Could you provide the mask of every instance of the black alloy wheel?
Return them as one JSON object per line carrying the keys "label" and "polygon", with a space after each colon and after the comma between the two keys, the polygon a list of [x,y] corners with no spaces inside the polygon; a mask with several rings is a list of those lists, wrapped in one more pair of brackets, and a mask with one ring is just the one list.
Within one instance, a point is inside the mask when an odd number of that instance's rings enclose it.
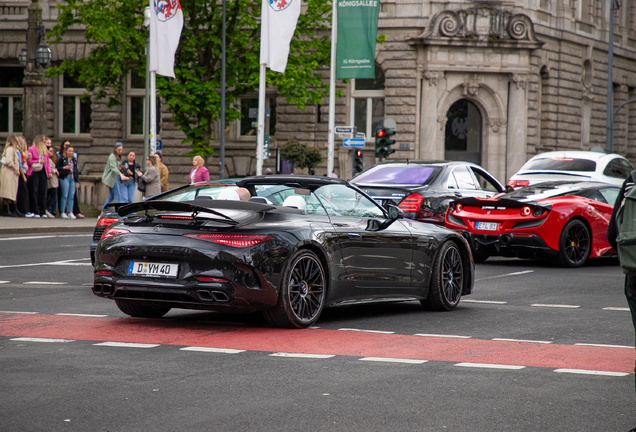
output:
{"label": "black alloy wheel", "polygon": [[123,300],[115,300],[118,307],[122,312],[133,317],[146,318],[159,318],[166,314],[166,313],[170,311],[171,307],[159,306],[155,307],[139,305],[132,302],[127,301]]}
{"label": "black alloy wheel", "polygon": [[566,224],[561,234],[559,244],[559,251],[558,256],[560,264],[564,266],[574,268],[582,266],[587,260],[590,254],[592,245],[590,232],[585,223],[577,219],[573,219]]}
{"label": "black alloy wheel", "polygon": [[304,328],[316,323],[324,307],[326,288],[326,281],[324,269],[318,257],[312,252],[308,250],[300,250],[291,257],[283,273],[282,283],[277,304],[273,309],[264,312],[264,316],[271,324],[282,327],[295,328]]}
{"label": "black alloy wheel", "polygon": [[464,263],[458,247],[453,241],[449,240],[441,246],[433,265],[429,291],[427,298],[421,301],[422,306],[426,309],[440,311],[448,311],[452,310],[459,304],[465,280],[465,273],[466,263]]}

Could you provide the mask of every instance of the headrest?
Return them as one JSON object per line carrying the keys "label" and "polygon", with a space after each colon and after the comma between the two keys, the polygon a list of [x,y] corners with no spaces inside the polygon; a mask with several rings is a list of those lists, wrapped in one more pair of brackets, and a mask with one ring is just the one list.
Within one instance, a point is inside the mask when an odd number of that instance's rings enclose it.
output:
{"label": "headrest", "polygon": [[296,208],[303,211],[305,210],[306,204],[305,200],[300,196],[296,195],[291,195],[286,198],[283,203],[284,208],[285,207],[291,207]]}
{"label": "headrest", "polygon": [[224,190],[217,196],[217,200],[225,200],[240,201],[239,195],[233,190]]}

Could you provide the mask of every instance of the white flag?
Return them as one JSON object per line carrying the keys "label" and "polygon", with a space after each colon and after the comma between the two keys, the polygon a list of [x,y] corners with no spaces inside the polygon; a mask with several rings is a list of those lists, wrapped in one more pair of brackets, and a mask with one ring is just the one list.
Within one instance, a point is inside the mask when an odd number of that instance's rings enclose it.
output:
{"label": "white flag", "polygon": [[301,0],[262,0],[260,64],[264,64],[272,70],[281,73],[285,72],[290,50],[290,43],[296,27],[300,13],[301,7]]}
{"label": "white flag", "polygon": [[184,19],[179,0],[150,0],[150,12],[151,16],[150,27],[150,71],[156,71],[156,73],[165,76],[175,78],[174,69],[174,60],[176,51],[178,46]]}

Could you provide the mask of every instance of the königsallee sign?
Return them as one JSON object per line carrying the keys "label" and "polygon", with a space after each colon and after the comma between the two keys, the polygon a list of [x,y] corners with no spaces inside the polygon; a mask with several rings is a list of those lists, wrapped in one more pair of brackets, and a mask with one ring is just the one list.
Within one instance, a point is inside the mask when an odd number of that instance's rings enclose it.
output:
{"label": "k\u00f6nigsallee sign", "polygon": [[336,58],[336,79],[361,78],[375,78],[375,47],[376,43],[380,0],[338,0],[337,7],[337,35]]}

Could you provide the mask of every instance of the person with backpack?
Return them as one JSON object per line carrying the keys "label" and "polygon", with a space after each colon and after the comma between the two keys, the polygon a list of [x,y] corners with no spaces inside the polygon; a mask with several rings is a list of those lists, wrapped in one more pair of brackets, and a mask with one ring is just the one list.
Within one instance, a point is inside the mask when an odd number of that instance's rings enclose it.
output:
{"label": "person with backpack", "polygon": [[[606,237],[610,245],[618,252],[621,267],[625,275],[625,280],[624,289],[631,315],[633,325],[636,333],[636,187],[636,170],[634,170],[624,182],[617,197],[608,226]],[[629,432],[636,432],[635,428]],[[635,395],[636,393],[636,382],[635,384]]]}

